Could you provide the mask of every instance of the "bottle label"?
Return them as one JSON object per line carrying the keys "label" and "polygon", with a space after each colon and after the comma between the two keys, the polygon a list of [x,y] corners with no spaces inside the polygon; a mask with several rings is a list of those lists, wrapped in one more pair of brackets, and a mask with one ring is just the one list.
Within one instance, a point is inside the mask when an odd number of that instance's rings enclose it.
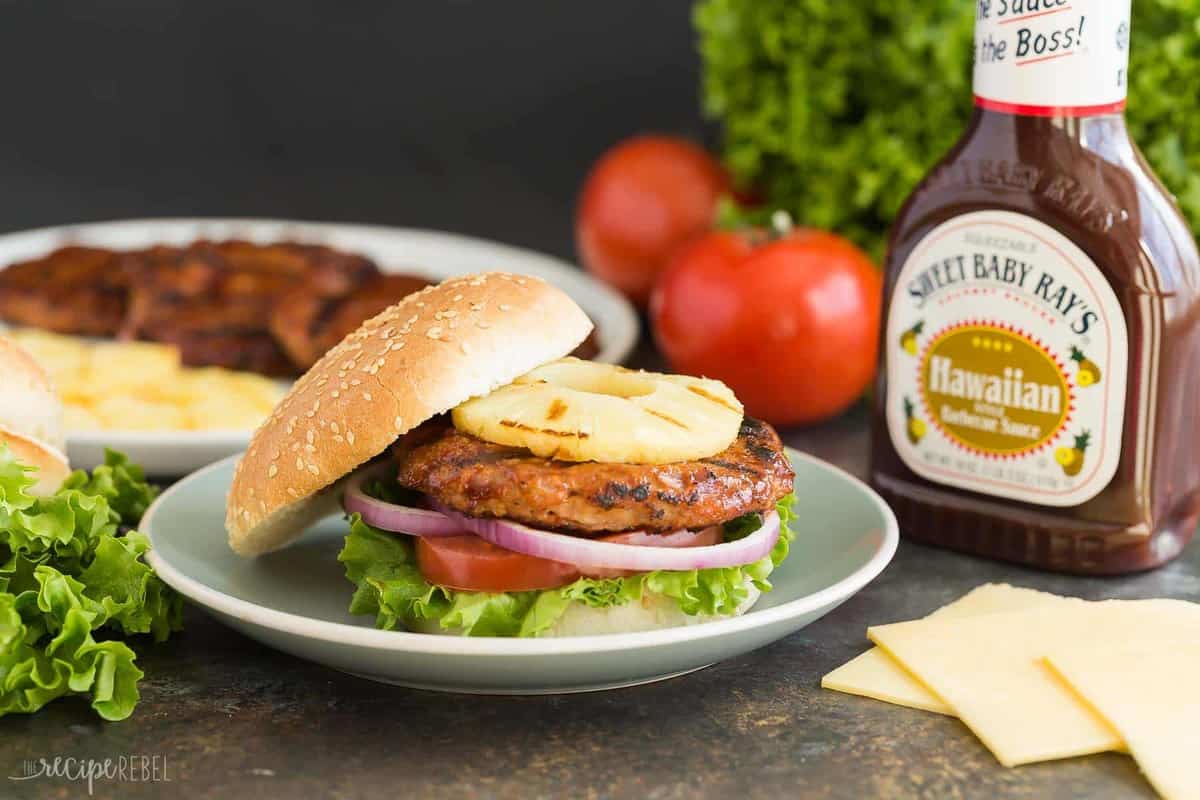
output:
{"label": "bottle label", "polygon": [[890,305],[886,335],[887,425],[896,451],[912,471],[929,480],[954,487],[1047,506],[1074,506],[1093,498],[1113,479],[1120,457],[1127,375],[1128,341],[1125,318],[1112,288],[1097,266],[1078,246],[1042,221],[1008,211],[984,211],[960,215],[934,228],[915,248],[900,270]]}
{"label": "bottle label", "polygon": [[1124,108],[1127,84],[1131,0],[978,0],[975,36],[974,91],[977,105],[988,109],[1026,115],[1075,116],[1117,112]]}

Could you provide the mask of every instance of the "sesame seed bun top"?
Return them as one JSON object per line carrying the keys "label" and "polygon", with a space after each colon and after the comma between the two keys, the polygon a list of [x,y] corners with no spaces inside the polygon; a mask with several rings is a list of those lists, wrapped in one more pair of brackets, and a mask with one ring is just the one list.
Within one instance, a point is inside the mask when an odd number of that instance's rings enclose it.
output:
{"label": "sesame seed bun top", "polygon": [[585,339],[592,327],[589,318],[565,293],[536,278],[505,273],[487,273],[451,279],[415,293],[371,319],[324,356],[296,384],[257,431],[235,471],[227,505],[226,524],[231,549],[250,557],[283,547],[300,536],[307,526],[338,504],[334,485],[343,477],[387,449],[402,434],[473,397],[485,395],[545,363],[567,355]]}

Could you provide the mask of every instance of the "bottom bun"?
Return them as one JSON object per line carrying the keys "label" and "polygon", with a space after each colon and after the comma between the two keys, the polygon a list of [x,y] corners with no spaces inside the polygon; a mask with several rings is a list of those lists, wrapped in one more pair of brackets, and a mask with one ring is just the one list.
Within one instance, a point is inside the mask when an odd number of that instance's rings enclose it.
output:
{"label": "bottom bun", "polygon": [[[646,594],[640,600],[617,606],[598,608],[577,602],[572,603],[555,624],[539,635],[539,638],[625,633],[694,625],[742,615],[754,605],[762,594],[748,577],[745,584],[749,596],[735,610],[733,614],[717,616],[685,614],[674,599],[656,594]],[[418,626],[418,632],[442,635],[461,635],[462,631],[458,628],[443,629],[435,620]]]}
{"label": "bottom bun", "polygon": [[71,472],[66,456],[57,448],[49,444],[14,432],[0,426],[0,444],[5,444],[17,462],[37,469],[32,475],[36,482],[29,492],[37,496],[48,496],[56,493]]}

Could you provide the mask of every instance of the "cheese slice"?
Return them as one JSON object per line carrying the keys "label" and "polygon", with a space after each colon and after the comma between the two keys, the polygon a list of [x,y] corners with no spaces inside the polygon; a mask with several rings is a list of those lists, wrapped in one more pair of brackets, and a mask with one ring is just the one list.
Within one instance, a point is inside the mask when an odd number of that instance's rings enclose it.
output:
{"label": "cheese slice", "polygon": [[1200,751],[1200,642],[1193,640],[1159,644],[1151,648],[1052,649],[1047,656],[1048,663],[1073,690],[1123,737],[1131,753],[1154,788],[1168,800],[1200,799],[1200,767],[1196,764]]}
{"label": "cheese slice", "polygon": [[[867,697],[922,710],[953,715],[953,709],[922,684],[880,648],[874,647],[824,676],[821,683],[824,688]],[[960,619],[985,614],[1049,606],[1065,600],[1057,595],[1003,584],[983,584],[957,600],[934,611],[925,619]]]}
{"label": "cheese slice", "polygon": [[869,628],[868,636],[950,706],[1004,765],[1009,766],[1121,749],[1124,741],[1108,722],[1076,697],[1041,659],[1046,653],[1098,647],[1117,642],[1126,647],[1142,647],[1193,636],[1200,641],[1200,606],[1173,600],[1087,602],[1069,597],[1049,607],[986,615],[963,619],[928,619]]}

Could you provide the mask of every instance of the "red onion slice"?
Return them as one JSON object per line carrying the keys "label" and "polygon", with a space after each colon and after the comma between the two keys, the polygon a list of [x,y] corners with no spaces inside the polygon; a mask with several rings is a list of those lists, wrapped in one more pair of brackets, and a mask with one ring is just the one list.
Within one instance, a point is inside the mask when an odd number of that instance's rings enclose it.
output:
{"label": "red onion slice", "polygon": [[440,506],[440,511],[461,527],[500,547],[533,556],[572,564],[582,568],[618,569],[645,572],[660,570],[683,571],[695,569],[740,566],[756,562],[770,553],[780,535],[780,523],[777,513],[773,510],[764,515],[762,527],[740,540],[702,547],[666,547],[620,544],[589,539],[539,530],[505,520],[470,518]]}
{"label": "red onion slice", "polygon": [[371,497],[364,492],[362,487],[365,480],[373,475],[373,471],[365,470],[347,482],[343,500],[343,507],[348,512],[358,512],[367,524],[383,530],[425,537],[439,537],[461,535],[467,531],[460,523],[437,511],[410,507],[391,503]]}

